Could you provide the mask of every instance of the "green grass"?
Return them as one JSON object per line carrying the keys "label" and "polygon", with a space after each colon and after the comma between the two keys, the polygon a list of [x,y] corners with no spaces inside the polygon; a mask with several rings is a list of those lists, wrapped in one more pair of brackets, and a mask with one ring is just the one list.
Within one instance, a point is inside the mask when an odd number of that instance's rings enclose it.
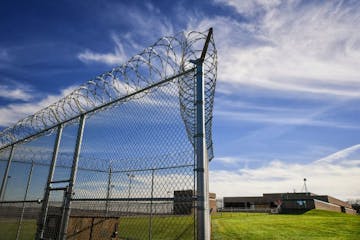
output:
{"label": "green grass", "polygon": [[[186,216],[154,216],[151,223],[150,222],[149,217],[139,216],[141,217],[120,217],[118,229],[120,239],[135,240],[149,240],[149,226],[152,225],[152,239],[161,240],[174,239],[193,239],[194,231],[194,220],[192,215],[188,215]],[[0,240],[14,240],[16,236],[18,224],[18,219],[0,219]],[[22,230],[19,236],[19,240],[30,240],[34,239],[36,231],[36,220],[24,220],[22,226]]]}
{"label": "green grass", "polygon": [[[14,240],[16,237],[17,232],[18,228],[18,220],[16,219],[0,219],[0,239],[3,240]],[[35,238],[36,228],[36,221],[34,220],[24,220],[22,224],[21,229],[19,236],[19,240],[32,240]]]}
{"label": "green grass", "polygon": [[[285,215],[254,213],[218,213],[212,217],[212,240],[263,239],[290,240],[327,239],[351,239],[356,240],[360,239],[360,216],[349,215],[341,213],[337,213],[318,210],[313,210],[301,215]],[[192,216],[175,216],[167,217],[155,216],[152,222],[152,237],[157,240],[174,239],[193,239],[194,225]],[[141,217],[120,218],[118,231],[121,239],[148,239],[148,231],[150,223],[149,218]],[[5,240],[11,240],[15,239],[17,228],[17,221],[1,219],[0,222],[0,239]],[[29,240],[34,238],[36,227],[36,221],[24,220],[22,230],[20,237],[21,240]]]}
{"label": "green grass", "polygon": [[356,240],[360,239],[360,216],[351,215],[318,210],[313,210],[301,215],[285,215],[271,214],[249,213],[225,213],[214,216],[212,220],[212,240],[259,239],[290,239],[335,239],[351,239]]}
{"label": "green grass", "polygon": [[[193,239],[194,231],[194,220],[192,215],[187,216],[180,216],[164,217],[158,216],[153,218],[152,223],[152,239],[160,240],[175,239]],[[131,217],[127,218],[121,218],[119,226],[119,237],[125,239],[149,239],[149,229],[150,223],[149,218],[139,217]],[[144,226],[141,228],[138,226]]]}

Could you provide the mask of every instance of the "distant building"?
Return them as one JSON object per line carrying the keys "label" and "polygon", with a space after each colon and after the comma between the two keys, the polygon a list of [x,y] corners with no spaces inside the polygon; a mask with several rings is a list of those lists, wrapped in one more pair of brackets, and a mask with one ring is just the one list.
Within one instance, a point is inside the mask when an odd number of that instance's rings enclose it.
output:
{"label": "distant building", "polygon": [[302,192],[298,193],[264,193],[263,196],[239,197],[224,197],[223,204],[224,202],[224,210],[255,211],[259,212],[263,211],[265,212],[294,213],[302,213],[308,211],[312,209],[320,209],[330,211],[341,212],[351,214],[356,214],[356,210],[352,209],[351,205],[345,202],[330,196],[326,195],[317,195],[313,193],[307,192]]}
{"label": "distant building", "polygon": [[174,202],[173,206],[174,210],[174,214],[179,215],[188,215],[192,213],[193,205],[193,190],[177,190],[179,191],[174,191]]}
{"label": "distant building", "polygon": [[[177,190],[179,191],[174,191],[174,203],[173,208],[174,214],[179,215],[181,215],[186,214],[184,215],[192,214],[193,210],[193,190]],[[209,193],[209,205],[210,213],[214,213],[217,211],[216,202],[216,194],[214,193]]]}
{"label": "distant building", "polygon": [[214,193],[209,193],[209,205],[210,213],[213,214],[217,212],[216,194]]}

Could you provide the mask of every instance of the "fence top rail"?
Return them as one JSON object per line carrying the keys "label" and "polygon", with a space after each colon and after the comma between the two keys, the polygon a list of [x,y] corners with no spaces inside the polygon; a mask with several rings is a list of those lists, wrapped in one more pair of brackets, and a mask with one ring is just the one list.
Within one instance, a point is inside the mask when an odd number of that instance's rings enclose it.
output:
{"label": "fence top rail", "polygon": [[169,37],[162,37],[152,45],[146,48],[140,53],[131,58],[125,63],[90,80],[57,102],[19,121],[13,126],[7,128],[0,132],[0,151],[11,145],[43,135],[52,133],[58,125],[71,123],[84,114],[88,115],[106,109],[115,103],[126,102],[144,96],[159,84],[177,78],[181,79],[179,86],[179,98],[181,113],[189,138],[192,138],[194,132],[192,128],[194,119],[194,111],[190,110],[194,108],[192,85],[185,81],[194,78],[188,76],[193,70],[194,66],[189,60],[202,59],[204,66],[204,75],[206,87],[206,99],[207,125],[209,132],[209,144],[207,148],[211,148],[211,119],[217,67],[217,54],[211,29],[205,32],[197,32],[193,31],[186,34],[182,32]]}

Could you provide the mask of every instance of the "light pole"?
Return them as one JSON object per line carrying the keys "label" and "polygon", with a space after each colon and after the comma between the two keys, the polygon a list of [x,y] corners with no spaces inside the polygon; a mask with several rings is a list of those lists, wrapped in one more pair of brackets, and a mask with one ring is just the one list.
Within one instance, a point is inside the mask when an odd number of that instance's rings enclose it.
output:
{"label": "light pole", "polygon": [[127,173],[126,175],[128,176],[129,180],[128,196],[128,200],[127,211],[128,216],[129,214],[130,198],[131,193],[131,189],[132,179],[136,177],[135,176],[134,174]]}

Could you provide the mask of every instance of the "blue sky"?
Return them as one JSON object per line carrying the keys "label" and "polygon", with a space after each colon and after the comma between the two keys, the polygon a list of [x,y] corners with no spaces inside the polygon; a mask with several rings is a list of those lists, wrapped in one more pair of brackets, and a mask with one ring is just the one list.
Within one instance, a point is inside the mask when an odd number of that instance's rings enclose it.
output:
{"label": "blue sky", "polygon": [[202,30],[213,27],[219,56],[217,92],[216,92],[213,130],[215,158],[210,165],[210,189],[220,196],[243,195],[256,195],[266,192],[276,192],[301,191],[303,177],[308,178],[308,187],[310,191],[321,194],[329,194],[343,199],[360,198],[360,81],[360,34],[358,30],[360,23],[360,3],[356,1],[347,1],[214,0],[210,1],[147,1],[3,1],[0,8],[0,129],[12,125],[18,120],[56,101],[87,80],[124,62],[129,58],[164,35],[171,35],[179,31]]}

